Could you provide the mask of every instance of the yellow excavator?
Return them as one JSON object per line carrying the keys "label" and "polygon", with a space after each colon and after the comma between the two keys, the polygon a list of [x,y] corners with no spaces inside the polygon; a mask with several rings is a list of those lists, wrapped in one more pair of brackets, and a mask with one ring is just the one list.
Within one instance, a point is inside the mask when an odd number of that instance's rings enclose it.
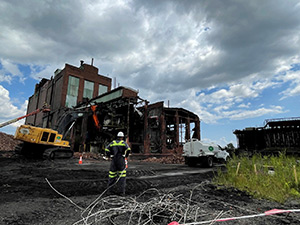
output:
{"label": "yellow excavator", "polygon": [[16,146],[15,150],[17,154],[25,155],[23,156],[28,157],[33,157],[54,159],[55,158],[70,158],[73,156],[73,152],[70,147],[69,141],[63,140],[62,135],[56,131],[48,128],[44,128],[36,127],[28,125],[22,125],[16,129],[14,138],[23,142]]}
{"label": "yellow excavator", "polygon": [[[54,130],[48,128],[44,128],[27,125],[21,125],[16,130],[14,138],[21,141],[21,143],[15,147],[15,152],[29,158],[42,158],[40,157],[52,159],[57,158],[70,158],[73,156],[73,152],[70,147],[69,141],[63,139],[63,135]],[[51,111],[48,109],[43,107],[43,108],[35,110],[35,111],[26,115],[0,124],[0,128],[8,125],[18,121],[29,116],[34,115],[40,112],[46,112]]]}
{"label": "yellow excavator", "polygon": [[[47,158],[51,159],[58,158],[71,158],[73,155],[73,151],[71,148],[69,141],[64,139],[75,123],[78,118],[91,115],[95,123],[96,128],[99,130],[100,126],[96,113],[97,105],[89,105],[67,111],[64,115],[62,115],[55,130],[49,128],[45,128],[28,125],[22,125],[17,128],[14,138],[17,140],[21,141],[21,143],[15,147],[15,152],[24,156],[28,158]],[[43,107],[23,116],[0,124],[0,128],[8,125],[18,121],[22,119],[36,114],[42,112],[48,112],[51,110],[45,106]],[[85,110],[88,108],[89,110]]]}

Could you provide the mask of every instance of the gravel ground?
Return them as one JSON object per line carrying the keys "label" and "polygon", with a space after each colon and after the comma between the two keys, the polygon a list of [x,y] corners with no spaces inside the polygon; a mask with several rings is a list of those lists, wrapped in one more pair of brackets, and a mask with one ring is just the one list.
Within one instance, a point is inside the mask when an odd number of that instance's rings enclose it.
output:
{"label": "gravel ground", "polygon": [[[0,204],[0,224],[77,224],[86,224],[81,219],[94,213],[98,213],[90,217],[87,224],[168,224],[175,220],[181,224],[198,224],[192,222],[198,222],[211,220],[219,216],[220,218],[259,214],[272,209],[287,209],[298,208],[300,202],[292,201],[284,205],[268,201],[255,199],[243,192],[213,185],[211,180],[217,167],[213,169],[191,168],[181,164],[165,164],[135,161],[129,161],[129,167],[127,173],[127,195],[123,197],[114,195],[101,194],[105,191],[107,182],[107,173],[109,162],[101,160],[84,159],[82,165],[78,165],[78,159],[58,160],[53,161],[29,160],[17,158],[0,158],[1,170],[0,192],[2,193]],[[266,225],[287,224],[300,224],[300,214],[290,213],[234,221],[218,222],[220,224],[262,224]]]}
{"label": "gravel ground", "polygon": [[[218,218],[237,217],[260,214],[273,209],[300,209],[299,201],[292,200],[284,204],[262,200],[254,199],[246,193],[235,189],[215,186],[211,181],[217,169],[222,169],[222,165],[217,165],[212,169],[197,167],[191,168],[181,163],[175,164],[163,164],[156,160],[140,161],[130,159],[127,174],[127,192],[125,197],[106,194],[108,168],[110,162],[87,154],[83,159],[83,164],[78,164],[78,156],[68,159],[51,161],[47,160],[29,160],[15,156],[10,148],[0,149],[0,163],[1,167],[0,184],[1,199],[0,204],[0,224],[60,224],[64,225],[73,224],[126,224],[130,225],[145,224],[168,224],[175,220],[180,224],[214,224],[211,220]],[[265,225],[294,224],[300,224],[300,213],[285,213],[279,214],[219,222],[215,224],[260,224]],[[5,146],[5,142],[1,141],[1,137],[8,138],[6,143],[11,143],[12,136],[7,136],[0,133],[0,143]]]}

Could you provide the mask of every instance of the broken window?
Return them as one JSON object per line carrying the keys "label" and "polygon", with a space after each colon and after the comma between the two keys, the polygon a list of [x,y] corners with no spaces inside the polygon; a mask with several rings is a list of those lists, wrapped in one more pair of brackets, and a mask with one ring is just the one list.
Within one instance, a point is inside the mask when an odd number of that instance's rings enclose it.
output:
{"label": "broken window", "polygon": [[73,76],[69,76],[68,87],[66,99],[66,107],[70,107],[78,105],[77,104],[78,91],[79,83],[79,78]]}
{"label": "broken window", "polygon": [[85,80],[84,83],[84,87],[83,98],[93,99],[91,98],[93,98],[94,84],[95,83]]}
{"label": "broken window", "polygon": [[100,84],[99,85],[98,95],[100,95],[106,93],[108,91],[108,87],[104,85]]}

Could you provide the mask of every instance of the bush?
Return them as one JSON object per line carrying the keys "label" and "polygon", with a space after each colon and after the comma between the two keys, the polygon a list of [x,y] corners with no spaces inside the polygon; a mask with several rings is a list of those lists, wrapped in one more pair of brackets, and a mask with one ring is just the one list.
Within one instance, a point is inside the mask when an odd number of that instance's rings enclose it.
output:
{"label": "bush", "polygon": [[283,203],[290,198],[299,198],[300,196],[299,190],[300,172],[300,168],[295,157],[289,157],[284,154],[280,154],[279,156],[262,156],[257,154],[251,157],[241,157],[233,156],[226,166],[226,173],[219,170],[217,174],[214,178],[214,183],[228,187],[234,187],[247,192],[257,198],[262,198]]}

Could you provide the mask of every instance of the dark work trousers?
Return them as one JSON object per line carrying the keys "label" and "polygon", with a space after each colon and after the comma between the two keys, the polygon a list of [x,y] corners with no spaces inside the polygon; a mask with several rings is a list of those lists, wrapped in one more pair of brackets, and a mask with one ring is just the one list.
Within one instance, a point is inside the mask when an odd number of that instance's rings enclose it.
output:
{"label": "dark work trousers", "polygon": [[123,195],[125,194],[126,178],[125,159],[123,156],[117,156],[113,157],[111,162],[110,167],[108,183],[108,187],[111,187],[109,191],[110,193],[112,188],[111,186],[114,185],[117,181],[119,182],[115,185],[119,187],[118,193]]}

